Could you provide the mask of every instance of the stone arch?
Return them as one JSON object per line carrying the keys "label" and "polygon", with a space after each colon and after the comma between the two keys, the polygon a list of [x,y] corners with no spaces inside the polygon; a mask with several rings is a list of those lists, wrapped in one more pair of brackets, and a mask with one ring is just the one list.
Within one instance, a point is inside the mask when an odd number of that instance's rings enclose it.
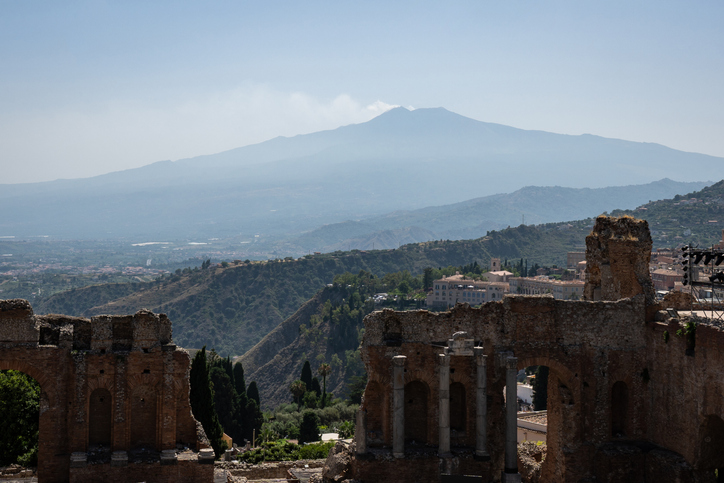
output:
{"label": "stone arch", "polygon": [[449,406],[450,414],[450,429],[457,431],[465,431],[467,426],[467,406],[465,385],[459,382],[453,382],[450,386],[449,390],[450,400]]}
{"label": "stone arch", "polygon": [[113,403],[110,391],[103,387],[92,390],[89,400],[88,415],[88,445],[102,445],[110,448],[112,440],[112,411]]}
{"label": "stone arch", "polygon": [[138,385],[132,389],[130,405],[130,447],[151,447],[155,448],[157,444],[157,418],[158,394],[154,386],[146,385]]}
{"label": "stone arch", "polygon": [[707,470],[711,471],[718,470],[719,478],[717,481],[724,481],[724,451],[721,450],[724,448],[724,421],[719,415],[708,415],[703,418],[699,431],[699,442],[697,467],[702,470]]}
{"label": "stone arch", "polygon": [[372,380],[368,382],[364,395],[365,400],[363,406],[366,411],[369,408],[375,408],[371,411],[367,411],[367,432],[368,444],[371,446],[380,446],[385,442],[386,438],[389,417],[388,414],[389,410],[388,397],[383,385],[376,381]]}
{"label": "stone arch", "polygon": [[406,384],[404,390],[405,406],[404,404],[405,422],[405,438],[406,442],[414,442],[420,444],[426,444],[428,441],[428,429],[430,393],[428,384],[419,380],[415,380]]}
{"label": "stone arch", "polygon": [[618,438],[626,437],[629,433],[629,394],[628,385],[623,381],[616,381],[611,388],[610,394],[611,416],[610,424],[611,430],[611,437]]}
{"label": "stone arch", "polygon": [[54,378],[49,375],[46,369],[39,368],[34,365],[18,360],[0,360],[0,370],[16,370],[24,373],[36,380],[40,386],[41,390],[41,394],[45,394],[49,406],[54,406],[58,396],[55,393]]}
{"label": "stone arch", "polygon": [[52,375],[52,369],[42,368],[18,359],[13,359],[13,353],[9,351],[4,354],[5,358],[0,357],[0,370],[13,370],[21,372],[33,378],[40,386],[38,433],[38,477],[45,479],[52,480],[55,476],[57,469],[54,465],[62,466],[57,455],[65,450],[67,443],[66,429],[63,424],[65,414],[58,406],[58,401],[61,395],[57,393],[56,381]]}
{"label": "stone arch", "polygon": [[580,427],[578,419],[580,414],[580,404],[576,405],[576,393],[580,388],[579,381],[576,373],[554,358],[549,356],[527,356],[523,355],[518,358],[518,370],[531,366],[546,366],[549,370],[547,390],[547,432],[546,436],[547,448],[547,455],[541,467],[541,481],[557,481],[556,475],[564,471],[566,457],[563,449],[565,445],[580,438]]}

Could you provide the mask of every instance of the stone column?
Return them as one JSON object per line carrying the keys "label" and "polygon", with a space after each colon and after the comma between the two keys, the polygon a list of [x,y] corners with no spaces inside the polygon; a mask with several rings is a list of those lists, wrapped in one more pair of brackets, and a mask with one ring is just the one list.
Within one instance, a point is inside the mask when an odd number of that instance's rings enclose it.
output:
{"label": "stone column", "polygon": [[404,458],[404,432],[405,428],[404,411],[404,365],[407,357],[399,355],[393,357],[393,451],[393,456],[397,458]]}
{"label": "stone column", "polygon": [[487,357],[484,353],[484,347],[475,347],[474,350],[476,360],[477,372],[476,416],[476,456],[484,458],[490,458],[487,449]]}
{"label": "stone column", "polygon": [[448,456],[450,453],[450,413],[449,398],[450,376],[450,357],[440,353],[438,357],[439,375],[439,447],[438,454],[441,456]]}
{"label": "stone column", "polygon": [[502,483],[521,483],[521,477],[517,467],[517,382],[516,378],[517,374],[517,358],[509,356],[506,360],[506,431],[505,454],[505,466],[502,478]]}
{"label": "stone column", "polygon": [[[356,443],[356,454],[362,455],[367,453],[367,413],[365,409],[360,408],[357,412],[356,419],[355,439]],[[381,410],[381,408],[376,408],[377,410]]]}

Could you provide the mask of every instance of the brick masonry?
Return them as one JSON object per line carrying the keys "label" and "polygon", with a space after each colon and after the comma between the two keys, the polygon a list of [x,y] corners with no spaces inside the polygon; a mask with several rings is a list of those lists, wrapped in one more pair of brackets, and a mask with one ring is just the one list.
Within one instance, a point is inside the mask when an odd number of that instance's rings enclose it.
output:
{"label": "brick masonry", "polygon": [[[362,354],[369,378],[361,409],[366,411],[368,453],[356,457],[353,465],[356,479],[373,482],[385,475],[386,481],[439,481],[441,474],[478,474],[486,481],[499,481],[504,465],[505,427],[503,390],[505,383],[505,355],[517,356],[519,369],[533,365],[547,365],[550,369],[548,392],[548,454],[542,468],[541,481],[556,482],[602,481],[683,481],[714,482],[714,470],[724,471],[724,333],[719,322],[692,318],[671,319],[655,302],[647,265],[652,243],[645,220],[599,217],[587,241],[588,275],[585,301],[561,301],[548,296],[509,296],[476,309],[462,304],[445,313],[378,311],[366,317]],[[465,413],[450,416],[464,426],[451,434],[452,457],[439,457],[435,449],[439,440],[439,383],[437,359],[454,332],[464,331],[487,354],[488,412],[487,426],[489,461],[474,458],[476,407],[476,366],[472,356],[451,356],[449,382],[461,385],[466,403],[450,405]],[[404,459],[392,459],[392,356],[406,355],[405,372],[406,445]],[[698,323],[695,336],[676,335],[690,320]]]}
{"label": "brick masonry", "polygon": [[[64,482],[70,480],[71,453],[83,453],[99,445],[111,451],[127,451],[144,448],[155,453],[182,445],[196,449],[199,444],[196,421],[192,416],[189,403],[189,372],[190,361],[188,353],[174,345],[171,336],[171,323],[166,316],[142,310],[131,316],[100,316],[88,319],[52,315],[36,316],[28,302],[23,300],[2,300],[0,304],[0,370],[19,370],[36,379],[41,388],[39,432],[38,478],[42,482]],[[99,474],[85,481],[173,481],[166,477],[154,479],[140,477],[144,464],[134,464],[134,472],[107,468],[101,464],[73,469],[78,474]],[[153,474],[172,473],[181,470],[175,465],[161,466]],[[118,477],[107,478],[108,471],[118,471]]]}

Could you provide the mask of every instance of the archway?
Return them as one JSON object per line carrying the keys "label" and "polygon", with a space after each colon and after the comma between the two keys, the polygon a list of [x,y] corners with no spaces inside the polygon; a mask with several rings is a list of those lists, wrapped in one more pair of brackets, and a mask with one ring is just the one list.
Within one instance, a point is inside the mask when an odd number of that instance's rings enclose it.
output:
{"label": "archway", "polygon": [[[545,441],[545,453],[541,468],[541,481],[556,481],[556,475],[560,475],[566,466],[563,448],[568,442],[575,440],[580,430],[578,415],[579,408],[576,404],[576,391],[580,389],[578,375],[553,358],[545,357],[519,358],[518,367],[521,371],[518,382],[531,387],[522,390],[530,395],[524,399],[528,402],[529,416],[519,413],[518,441]],[[540,456],[532,455],[536,459]]]}
{"label": "archway", "polygon": [[429,387],[423,382],[418,380],[409,383],[404,387],[405,407],[405,438],[406,444],[410,443],[427,444],[428,411]]}
{"label": "archway", "polygon": [[[38,460],[40,424],[41,394],[40,384],[31,376],[21,371],[13,370],[0,370],[0,425],[3,429],[0,435],[0,466],[16,464],[28,467],[36,467]],[[47,407],[47,396],[44,403]]]}

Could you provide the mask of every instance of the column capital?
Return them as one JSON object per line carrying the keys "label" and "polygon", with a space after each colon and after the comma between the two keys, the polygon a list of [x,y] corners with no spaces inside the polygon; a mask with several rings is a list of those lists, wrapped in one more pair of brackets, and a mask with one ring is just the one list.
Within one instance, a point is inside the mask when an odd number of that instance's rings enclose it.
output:
{"label": "column capital", "polygon": [[402,355],[397,355],[392,358],[393,365],[397,367],[404,367],[405,363],[407,357]]}
{"label": "column capital", "polygon": [[509,356],[506,360],[506,368],[509,370],[517,370],[517,366],[518,360],[516,357]]}
{"label": "column capital", "polygon": [[439,354],[438,357],[438,364],[441,366],[445,367],[445,366],[449,367],[450,363],[450,357],[445,354]]}

